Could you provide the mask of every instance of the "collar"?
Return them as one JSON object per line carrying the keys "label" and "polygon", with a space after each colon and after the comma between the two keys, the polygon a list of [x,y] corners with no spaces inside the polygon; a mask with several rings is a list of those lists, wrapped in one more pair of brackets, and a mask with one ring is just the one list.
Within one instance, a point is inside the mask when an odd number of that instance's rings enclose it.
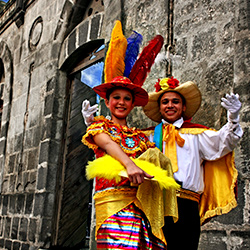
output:
{"label": "collar", "polygon": [[[184,120],[182,116],[180,119],[176,120],[173,124],[175,127],[180,128],[181,128],[182,124],[183,126]],[[162,123],[165,124],[171,124],[169,123],[163,119],[162,118]]]}

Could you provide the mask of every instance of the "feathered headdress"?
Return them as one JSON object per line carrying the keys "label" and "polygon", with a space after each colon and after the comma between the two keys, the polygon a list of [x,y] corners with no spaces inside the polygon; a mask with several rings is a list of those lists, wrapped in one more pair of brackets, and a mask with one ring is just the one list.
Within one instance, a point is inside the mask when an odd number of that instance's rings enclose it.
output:
{"label": "feathered headdress", "polygon": [[134,95],[134,106],[145,106],[148,101],[148,94],[142,87],[143,84],[154,62],[157,55],[161,50],[163,43],[163,37],[159,35],[155,36],[142,51],[139,57],[138,56],[140,46],[142,42],[142,35],[134,31],[132,35],[127,40],[123,34],[121,22],[117,21],[112,31],[111,38],[105,60],[104,73],[105,83],[102,84],[93,88],[96,93],[106,99],[106,93],[108,89],[115,87],[124,87],[133,91]]}
{"label": "feathered headdress", "polygon": [[112,31],[111,36],[111,37],[105,61],[104,70],[105,82],[110,82],[114,77],[123,75],[125,67],[125,61],[124,63],[126,53],[127,45],[127,41],[124,35],[123,35],[121,23],[120,21],[117,21]]}

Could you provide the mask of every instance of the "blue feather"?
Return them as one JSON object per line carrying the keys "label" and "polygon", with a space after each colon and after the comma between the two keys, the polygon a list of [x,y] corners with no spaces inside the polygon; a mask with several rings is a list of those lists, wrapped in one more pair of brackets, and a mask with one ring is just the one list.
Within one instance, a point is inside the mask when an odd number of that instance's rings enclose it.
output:
{"label": "blue feather", "polygon": [[139,49],[143,39],[143,36],[135,31],[134,30],[132,34],[127,40],[127,47],[125,59],[125,67],[124,74],[123,74],[125,77],[129,77],[130,72],[134,64],[137,59],[139,53]]}

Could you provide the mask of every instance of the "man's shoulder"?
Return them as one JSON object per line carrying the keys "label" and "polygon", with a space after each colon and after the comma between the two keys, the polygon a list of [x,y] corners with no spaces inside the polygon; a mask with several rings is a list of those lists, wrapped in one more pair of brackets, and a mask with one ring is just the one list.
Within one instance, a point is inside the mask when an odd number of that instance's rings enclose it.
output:
{"label": "man's shoulder", "polygon": [[204,125],[196,123],[192,123],[188,121],[184,121],[184,123],[183,123],[181,128],[197,128],[210,129],[210,128]]}

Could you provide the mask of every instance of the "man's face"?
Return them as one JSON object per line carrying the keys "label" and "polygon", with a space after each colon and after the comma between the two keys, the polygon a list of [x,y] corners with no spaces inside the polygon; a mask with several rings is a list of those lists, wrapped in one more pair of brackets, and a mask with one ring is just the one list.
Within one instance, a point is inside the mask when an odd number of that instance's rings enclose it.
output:
{"label": "man's face", "polygon": [[164,120],[170,123],[174,123],[174,122],[182,117],[182,113],[186,110],[186,107],[184,103],[183,105],[183,101],[181,97],[178,93],[174,92],[165,92],[161,98],[160,103],[160,112]]}

